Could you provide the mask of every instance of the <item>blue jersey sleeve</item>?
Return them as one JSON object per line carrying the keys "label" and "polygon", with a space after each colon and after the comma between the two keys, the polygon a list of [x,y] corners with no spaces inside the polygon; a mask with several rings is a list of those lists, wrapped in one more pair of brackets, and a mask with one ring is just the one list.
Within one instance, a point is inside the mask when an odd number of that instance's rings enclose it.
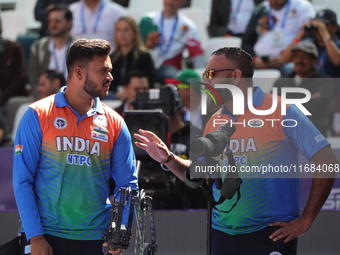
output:
{"label": "blue jersey sleeve", "polygon": [[283,121],[284,126],[283,129],[289,141],[296,146],[303,155],[310,161],[313,155],[324,147],[330,144],[320,132],[308,118],[300,111],[296,105],[290,105],[287,110],[286,115]]}
{"label": "blue jersey sleeve", "polygon": [[[130,134],[125,122],[122,127],[121,131],[114,145],[112,157],[113,159],[113,166],[111,170],[112,176],[116,183],[115,192],[117,200],[119,200],[119,194],[117,194],[120,188],[123,187],[134,189],[138,189],[138,182],[136,170],[136,161]],[[129,205],[124,208],[123,220],[122,223],[126,225],[128,220],[129,210]]]}
{"label": "blue jersey sleeve", "polygon": [[40,157],[42,135],[40,125],[37,114],[32,108],[28,108],[21,120],[16,134],[13,170],[13,182],[14,192],[19,212],[24,230],[28,239],[38,235],[45,234],[41,224],[40,217],[35,195],[34,186],[35,179],[37,178],[37,173]]}

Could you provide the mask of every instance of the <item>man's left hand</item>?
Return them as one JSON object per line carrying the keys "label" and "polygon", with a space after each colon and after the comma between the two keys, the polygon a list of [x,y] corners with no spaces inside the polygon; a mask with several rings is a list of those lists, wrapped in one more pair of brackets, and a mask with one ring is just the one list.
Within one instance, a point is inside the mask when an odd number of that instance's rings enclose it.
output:
{"label": "man's left hand", "polygon": [[[116,249],[114,250],[110,248],[108,252],[109,254],[120,255],[122,254],[123,250],[124,249]],[[104,247],[107,247],[107,243],[105,241],[103,244]]]}
{"label": "man's left hand", "polygon": [[284,239],[284,243],[288,243],[289,242],[295,238],[300,236],[307,232],[308,230],[311,226],[311,222],[308,221],[300,217],[296,219],[289,222],[278,221],[278,222],[271,223],[269,226],[279,226],[281,227],[268,237],[274,241],[274,242],[279,240]]}

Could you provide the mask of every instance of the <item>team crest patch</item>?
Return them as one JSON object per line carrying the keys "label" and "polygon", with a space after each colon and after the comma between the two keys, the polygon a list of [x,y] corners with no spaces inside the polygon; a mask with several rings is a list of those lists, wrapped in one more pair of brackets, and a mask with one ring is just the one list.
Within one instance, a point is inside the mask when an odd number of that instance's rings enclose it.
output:
{"label": "team crest patch", "polygon": [[15,146],[15,155],[22,154],[23,148],[25,148],[21,145],[19,144]]}
{"label": "team crest patch", "polygon": [[54,126],[58,129],[65,129],[67,127],[67,123],[66,119],[59,117],[57,117],[54,121]]}

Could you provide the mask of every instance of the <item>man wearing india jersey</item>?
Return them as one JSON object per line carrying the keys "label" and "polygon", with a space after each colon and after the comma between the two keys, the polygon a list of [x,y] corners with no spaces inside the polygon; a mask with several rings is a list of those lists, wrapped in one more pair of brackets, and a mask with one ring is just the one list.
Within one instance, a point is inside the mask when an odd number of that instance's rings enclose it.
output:
{"label": "man wearing india jersey", "polygon": [[[121,187],[138,189],[135,165],[135,157],[131,142],[131,137],[123,119],[109,107],[100,102],[99,98],[107,96],[110,84],[113,79],[111,75],[112,65],[109,56],[111,48],[108,41],[97,39],[90,40],[81,39],[74,42],[70,47],[67,58],[68,80],[68,86],[63,88],[56,94],[45,98],[30,105],[20,123],[15,142],[15,151],[13,176],[14,190],[18,208],[27,240],[31,243],[31,251],[29,245],[25,245],[25,254],[40,255],[52,255],[82,254],[97,255],[102,254],[103,236],[109,225],[110,211],[111,206],[105,203],[109,192],[108,178],[111,174],[116,183],[116,194]],[[124,211],[123,222],[127,223],[128,211]],[[110,251],[111,254],[120,254],[122,250]]]}
{"label": "man wearing india jersey", "polygon": [[[297,167],[299,150],[305,157],[314,161],[315,165],[339,166],[339,162],[327,141],[300,110],[294,105],[283,106],[286,114],[281,114],[280,97],[276,106],[273,95],[263,93],[259,87],[252,88],[252,78],[254,70],[254,65],[251,55],[239,48],[221,48],[213,53],[204,73],[204,84],[214,87],[218,84],[230,84],[242,92],[244,99],[233,94],[226,88],[216,89],[218,101],[222,101],[222,107],[212,116],[205,129],[205,134],[218,130],[223,124],[233,122],[237,130],[231,135],[230,146],[238,170],[253,166],[260,167],[280,166],[284,168],[291,165]],[[268,255],[272,254],[281,255],[295,255],[297,251],[297,237],[305,233],[310,227],[328,196],[334,181],[334,174],[327,171],[323,173],[315,172],[309,199],[303,212],[299,216],[299,181],[295,173],[272,174],[261,176],[257,173],[239,172],[243,182],[240,187],[241,197],[235,207],[236,195],[230,200],[226,200],[214,209],[212,215],[212,254],[217,255],[236,255],[243,254]],[[152,132],[140,130],[140,134],[134,136],[141,141],[136,143],[139,147],[145,150],[157,161],[162,163],[183,180],[184,174],[190,165],[190,161],[186,161],[173,155],[159,139]],[[224,151],[217,160],[221,167],[229,164]],[[212,191],[216,201],[220,198],[220,192],[214,183]],[[266,115],[257,114],[273,107],[273,102],[277,109]],[[208,98],[208,108],[215,106],[214,101]],[[252,106],[246,101],[247,97],[252,97]],[[237,110],[243,110],[243,114],[233,114]],[[236,109],[237,103],[242,105],[241,109]]]}

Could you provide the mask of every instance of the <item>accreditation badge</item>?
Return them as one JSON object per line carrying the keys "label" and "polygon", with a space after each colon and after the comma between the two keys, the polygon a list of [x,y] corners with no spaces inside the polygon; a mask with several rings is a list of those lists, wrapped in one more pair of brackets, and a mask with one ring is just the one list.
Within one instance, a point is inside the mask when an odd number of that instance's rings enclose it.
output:
{"label": "accreditation badge", "polygon": [[272,46],[275,47],[281,47],[283,44],[283,35],[281,31],[272,31]]}

